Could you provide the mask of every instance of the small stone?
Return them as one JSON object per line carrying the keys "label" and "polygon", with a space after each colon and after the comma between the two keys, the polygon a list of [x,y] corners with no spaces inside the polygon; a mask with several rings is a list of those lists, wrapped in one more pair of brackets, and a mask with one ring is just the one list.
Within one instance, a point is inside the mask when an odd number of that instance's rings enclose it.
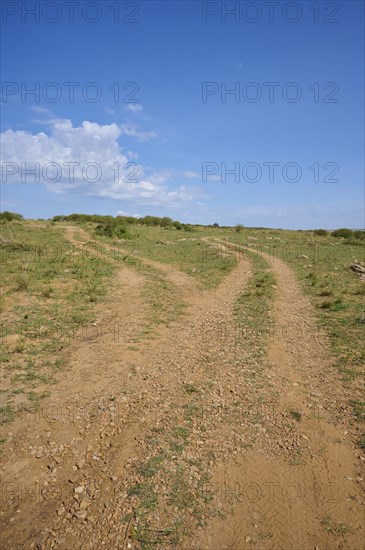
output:
{"label": "small stone", "polygon": [[86,462],[84,458],[82,458],[77,461],[76,465],[78,469],[82,469],[85,465],[85,461]]}
{"label": "small stone", "polygon": [[84,489],[84,486],[79,486],[75,488],[75,491],[74,489],[75,494],[79,494],[83,493]]}
{"label": "small stone", "polygon": [[63,504],[58,508],[57,513],[58,516],[63,516],[65,514],[66,510]]}
{"label": "small stone", "polygon": [[76,510],[74,513],[74,515],[76,518],[81,520],[86,519],[87,515],[87,510]]}
{"label": "small stone", "polygon": [[84,498],[81,502],[80,505],[80,509],[85,510],[90,506],[90,502],[89,500]]}
{"label": "small stone", "polygon": [[249,542],[253,539],[249,536],[246,536],[245,539],[246,542]]}

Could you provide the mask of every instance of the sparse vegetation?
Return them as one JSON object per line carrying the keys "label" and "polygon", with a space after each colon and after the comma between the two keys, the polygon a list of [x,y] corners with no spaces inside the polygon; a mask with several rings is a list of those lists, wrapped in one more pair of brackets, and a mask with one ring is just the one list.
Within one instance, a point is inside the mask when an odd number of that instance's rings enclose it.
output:
{"label": "sparse vegetation", "polygon": [[350,533],[352,533],[352,530],[346,526],[346,525],[341,522],[337,522],[330,516],[325,516],[320,519],[321,523],[330,534],[344,536]]}
{"label": "sparse vegetation", "polygon": [[[130,511],[120,519],[127,537],[144,550],[171,545],[178,546],[193,525],[204,529],[209,518],[224,518],[234,510],[231,497],[219,507],[214,493],[205,490],[227,441],[227,449],[236,459],[267,439],[275,442],[278,430],[284,442],[278,447],[289,470],[296,472],[310,463],[306,436],[298,440],[302,430],[311,430],[311,415],[300,411],[298,402],[290,403],[283,412],[274,411],[275,422],[267,422],[267,407],[277,403],[280,384],[277,367],[273,371],[270,357],[273,304],[280,290],[269,260],[276,255],[293,268],[303,289],[312,300],[318,323],[331,340],[334,364],[351,399],[347,398],[348,418],[357,431],[354,437],[360,452],[365,449],[364,422],[364,404],[357,392],[364,356],[360,346],[363,314],[361,302],[363,281],[347,267],[352,263],[361,263],[358,253],[361,236],[341,239],[322,230],[296,232],[239,227],[187,226],[170,218],[145,217],[141,220],[127,217],[83,216],[77,214],[39,223],[15,220],[2,224],[1,247],[5,262],[5,280],[2,308],[6,316],[1,353],[5,372],[5,385],[1,395],[3,424],[12,422],[20,411],[35,414],[44,399],[55,391],[57,382],[68,365],[68,351],[80,329],[93,323],[99,302],[110,296],[110,284],[117,293],[124,282],[124,272],[133,273],[137,280],[138,297],[143,305],[138,314],[143,322],[134,324],[115,357],[127,357],[118,375],[123,377],[123,388],[108,398],[113,410],[122,404],[126,428],[132,418],[142,429],[135,438],[145,458],[126,463],[124,490]],[[229,321],[219,321],[219,330],[202,335],[203,350],[194,356],[194,368],[185,364],[182,349],[171,372],[163,359],[161,373],[150,367],[148,346],[171,328],[184,328],[187,299],[180,287],[193,280],[203,302],[217,286],[218,297],[225,277],[243,259],[251,266],[242,289],[231,302]],[[320,522],[327,532],[339,536],[351,535],[351,529],[325,515]],[[251,545],[275,537],[268,525],[258,525],[254,535],[246,537]],[[108,432],[121,424],[111,421],[106,430],[99,430],[102,453],[107,451]],[[312,451],[318,460],[328,452],[326,445],[319,447],[309,438]],[[221,346],[210,347],[208,342],[221,338]],[[141,422],[132,416],[136,406],[141,413]],[[157,388],[156,396],[146,395],[146,388]],[[215,431],[222,437],[217,445],[211,434]],[[85,437],[85,427],[80,419],[80,436]],[[158,420],[151,419],[150,413],[158,411]],[[98,461],[100,452],[95,450],[92,460]],[[226,411],[217,410],[222,402],[226,404]],[[160,517],[168,518],[161,527]],[[247,390],[242,392],[241,380]]]}

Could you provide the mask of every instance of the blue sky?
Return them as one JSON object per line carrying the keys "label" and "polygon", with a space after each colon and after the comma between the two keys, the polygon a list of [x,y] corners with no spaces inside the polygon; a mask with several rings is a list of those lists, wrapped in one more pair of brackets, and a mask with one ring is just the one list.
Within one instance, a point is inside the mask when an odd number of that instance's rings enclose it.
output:
{"label": "blue sky", "polygon": [[[74,5],[73,23],[68,6],[61,2],[2,2],[2,208],[35,218],[75,212],[89,213],[169,216],[186,222],[293,228],[362,227],[364,202],[364,72],[364,2],[278,2],[270,9],[266,2],[201,2],[197,1],[79,2]],[[38,3],[39,15],[26,12]]]}

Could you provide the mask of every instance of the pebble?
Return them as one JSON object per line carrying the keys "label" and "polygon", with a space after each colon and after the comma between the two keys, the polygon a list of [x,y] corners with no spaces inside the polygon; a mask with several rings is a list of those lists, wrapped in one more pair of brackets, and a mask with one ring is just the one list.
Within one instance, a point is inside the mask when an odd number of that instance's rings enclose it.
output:
{"label": "pebble", "polygon": [[86,519],[87,515],[87,510],[83,509],[85,510],[76,510],[74,513],[74,515],[76,518],[81,520]]}
{"label": "pebble", "polygon": [[85,465],[86,462],[84,458],[82,458],[77,461],[76,465],[78,469],[82,469]]}
{"label": "pebble", "polygon": [[58,508],[57,513],[58,516],[63,516],[65,514],[66,510],[63,504]]}

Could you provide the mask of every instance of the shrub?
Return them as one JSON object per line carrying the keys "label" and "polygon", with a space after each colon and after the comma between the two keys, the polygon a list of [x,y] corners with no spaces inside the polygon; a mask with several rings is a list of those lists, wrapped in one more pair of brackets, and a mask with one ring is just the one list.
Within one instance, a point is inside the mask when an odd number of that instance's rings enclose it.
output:
{"label": "shrub", "polygon": [[173,224],[173,222],[171,218],[167,217],[164,217],[159,221],[159,225],[162,227],[171,227]]}
{"label": "shrub", "polygon": [[341,228],[336,230],[331,233],[332,236],[338,238],[344,238],[348,239],[352,237],[353,235],[353,231],[349,229],[345,228]]}
{"label": "shrub", "polygon": [[115,237],[120,238],[127,235],[127,228],[120,223],[104,222],[106,223],[101,223],[96,226],[95,231],[96,235],[105,236],[111,238]]}
{"label": "shrub", "polygon": [[363,230],[357,230],[353,232],[353,235],[355,239],[364,240],[365,238],[365,231]]}
{"label": "shrub", "polygon": [[236,224],[235,229],[235,230],[237,233],[241,232],[244,227],[242,224]]}
{"label": "shrub", "polygon": [[0,221],[2,222],[6,222],[16,220],[18,221],[23,220],[23,216],[20,214],[7,211],[3,211],[5,212],[0,213]]}
{"label": "shrub", "polygon": [[315,229],[314,231],[314,235],[319,236],[326,236],[328,235],[328,231],[324,229]]}
{"label": "shrub", "polygon": [[106,236],[112,238],[114,235],[114,225],[109,223],[101,223],[103,224],[98,224],[95,229],[95,233],[101,236]]}

